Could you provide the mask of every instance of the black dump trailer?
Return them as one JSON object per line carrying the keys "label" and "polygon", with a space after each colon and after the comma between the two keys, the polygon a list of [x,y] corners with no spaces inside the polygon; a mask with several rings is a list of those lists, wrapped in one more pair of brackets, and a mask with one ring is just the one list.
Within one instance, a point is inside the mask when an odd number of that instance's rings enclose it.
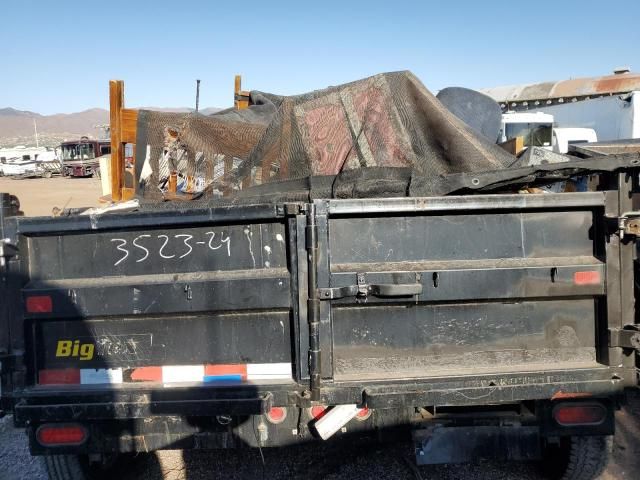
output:
{"label": "black dump trailer", "polygon": [[212,207],[185,205],[105,215],[72,215],[56,218],[21,218],[15,197],[2,195],[1,308],[2,402],[19,426],[27,429],[32,454],[46,456],[51,478],[88,478],[119,454],[167,449],[205,449],[280,446],[365,435],[381,438],[412,434],[419,464],[458,462],[489,454],[511,459],[562,458],[571,479],[597,476],[614,430],[614,413],[627,387],[636,386],[637,327],[634,317],[634,281],[635,235],[640,232],[630,197],[639,173],[631,168],[606,175],[602,191],[554,194],[497,194],[416,198],[354,199]]}

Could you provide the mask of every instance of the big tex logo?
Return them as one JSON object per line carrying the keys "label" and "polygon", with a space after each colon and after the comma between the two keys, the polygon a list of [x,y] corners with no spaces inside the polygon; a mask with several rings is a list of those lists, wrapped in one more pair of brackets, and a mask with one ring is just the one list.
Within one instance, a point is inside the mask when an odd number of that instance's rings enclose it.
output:
{"label": "big tex logo", "polygon": [[94,344],[90,343],[82,343],[78,340],[60,340],[57,342],[56,357],[68,357],[77,358],[82,361],[87,361],[93,359],[95,348]]}

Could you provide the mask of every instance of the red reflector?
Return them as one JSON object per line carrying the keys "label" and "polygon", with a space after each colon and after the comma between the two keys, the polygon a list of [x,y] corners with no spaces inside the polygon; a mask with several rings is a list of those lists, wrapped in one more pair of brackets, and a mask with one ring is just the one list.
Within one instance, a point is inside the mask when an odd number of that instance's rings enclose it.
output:
{"label": "red reflector", "polygon": [[276,424],[283,422],[285,419],[287,414],[285,408],[281,407],[272,407],[270,411],[266,414],[267,418],[271,423]]}
{"label": "red reflector", "polygon": [[39,370],[38,383],[41,385],[55,385],[76,384],[80,384],[80,369],[54,369],[50,370]]}
{"label": "red reflector", "polygon": [[63,425],[59,426],[55,425],[44,425],[39,427],[36,433],[36,438],[39,443],[44,446],[78,445],[84,443],[88,435],[86,429],[79,425]]}
{"label": "red reflector", "polygon": [[355,418],[358,420],[364,421],[370,417],[372,412],[371,411],[368,407],[364,407],[359,410]]}
{"label": "red reflector", "polygon": [[598,424],[602,423],[606,417],[606,410],[603,406],[596,404],[585,405],[577,404],[563,404],[555,407],[553,411],[553,415],[557,423],[564,426]]}
{"label": "red reflector", "polygon": [[48,313],[52,312],[52,300],[50,296],[31,296],[26,298],[26,311],[29,313]]}
{"label": "red reflector", "polygon": [[574,283],[577,285],[597,285],[601,283],[600,271],[579,271],[574,273]]}
{"label": "red reflector", "polygon": [[154,366],[148,367],[142,367],[133,369],[131,373],[131,381],[152,382],[162,382],[162,367]]}
{"label": "red reflector", "polygon": [[312,407],[309,409],[311,417],[315,420],[318,420],[324,416],[327,411],[327,407],[323,405],[316,405]]}

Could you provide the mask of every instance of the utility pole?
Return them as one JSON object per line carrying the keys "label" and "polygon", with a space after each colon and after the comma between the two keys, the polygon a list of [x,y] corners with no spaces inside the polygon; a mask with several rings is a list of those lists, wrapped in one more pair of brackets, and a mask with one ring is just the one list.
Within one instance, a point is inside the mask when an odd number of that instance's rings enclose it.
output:
{"label": "utility pole", "polygon": [[197,82],[196,89],[196,104],[195,109],[196,113],[198,112],[199,108],[199,101],[200,83],[200,79],[197,79],[196,82]]}
{"label": "utility pole", "polygon": [[36,144],[36,148],[39,148],[39,141],[37,129],[36,119],[35,118],[33,119],[35,136]]}

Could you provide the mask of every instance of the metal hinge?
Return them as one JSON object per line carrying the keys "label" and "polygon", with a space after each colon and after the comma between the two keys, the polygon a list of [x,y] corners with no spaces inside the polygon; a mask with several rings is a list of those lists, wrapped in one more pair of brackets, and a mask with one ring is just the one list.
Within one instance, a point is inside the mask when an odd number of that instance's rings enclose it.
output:
{"label": "metal hinge", "polygon": [[640,353],[640,332],[637,325],[628,325],[623,329],[609,329],[609,347],[619,347],[623,348],[634,349]]}
{"label": "metal hinge", "polygon": [[403,284],[368,284],[364,273],[357,273],[357,285],[344,286],[340,287],[318,288],[318,298],[321,300],[329,300],[350,297],[365,298],[369,295],[380,297],[408,297],[422,294],[423,288],[421,281],[421,274],[417,273],[415,283]]}
{"label": "metal hinge", "polygon": [[618,218],[618,230],[620,238],[622,239],[626,236],[640,236],[640,212],[636,211],[629,211],[631,212],[626,212]]}
{"label": "metal hinge", "polygon": [[0,267],[4,267],[6,263],[6,259],[10,258],[16,255],[18,251],[17,247],[11,243],[9,239],[0,239]]}

